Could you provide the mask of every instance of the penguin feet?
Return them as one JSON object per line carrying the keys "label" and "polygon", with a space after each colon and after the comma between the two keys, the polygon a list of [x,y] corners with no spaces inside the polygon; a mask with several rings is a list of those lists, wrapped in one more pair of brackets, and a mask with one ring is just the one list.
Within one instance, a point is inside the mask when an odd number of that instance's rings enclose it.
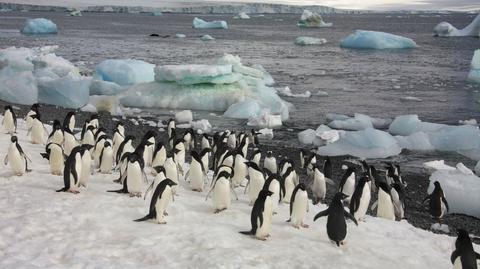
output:
{"label": "penguin feet", "polygon": [[70,189],[66,192],[69,192],[75,194],[81,193],[77,190]]}
{"label": "penguin feet", "polygon": [[343,240],[344,241],[340,241],[340,245],[342,245],[342,246],[347,244],[347,242]]}
{"label": "penguin feet", "polygon": [[163,220],[159,220],[158,223],[159,224],[167,224],[167,222]]}
{"label": "penguin feet", "polygon": [[292,224],[293,227],[297,229],[300,229],[300,225],[294,224]]}
{"label": "penguin feet", "polygon": [[227,209],[225,208],[221,209],[216,209],[214,212],[214,214],[217,214]]}
{"label": "penguin feet", "polygon": [[302,223],[301,226],[303,228],[309,228],[309,225],[305,224]]}
{"label": "penguin feet", "polygon": [[137,197],[141,198],[142,194],[140,193],[130,193],[129,196],[132,197]]}
{"label": "penguin feet", "polygon": [[257,240],[266,241],[267,239],[267,237],[256,237]]}
{"label": "penguin feet", "polygon": [[168,216],[169,214],[165,211],[163,214],[164,216]]}

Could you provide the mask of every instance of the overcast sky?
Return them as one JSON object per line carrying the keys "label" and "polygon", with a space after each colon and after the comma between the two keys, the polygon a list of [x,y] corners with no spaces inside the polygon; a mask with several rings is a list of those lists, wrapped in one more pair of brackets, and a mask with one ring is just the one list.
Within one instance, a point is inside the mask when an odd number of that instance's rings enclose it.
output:
{"label": "overcast sky", "polygon": [[302,0],[235,0],[231,1],[221,0],[210,0],[206,1],[200,0],[0,0],[0,2],[36,4],[45,5],[70,6],[108,5],[146,6],[158,7],[163,6],[173,6],[184,5],[187,3],[192,4],[192,2],[196,5],[201,3],[224,2],[222,3],[237,2],[253,2],[276,3],[288,4],[311,5],[324,5],[338,8],[353,9],[391,10],[407,9],[410,10],[480,10],[480,0]]}

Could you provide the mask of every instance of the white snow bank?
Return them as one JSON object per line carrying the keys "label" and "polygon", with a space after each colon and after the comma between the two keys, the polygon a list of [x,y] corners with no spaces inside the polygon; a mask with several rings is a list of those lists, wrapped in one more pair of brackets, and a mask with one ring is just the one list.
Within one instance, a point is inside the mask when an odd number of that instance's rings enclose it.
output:
{"label": "white snow bank", "polygon": [[467,81],[474,83],[480,83],[480,49],[476,49],[478,50],[475,50],[474,55],[472,58],[471,64],[470,71],[467,78]]}
{"label": "white snow bank", "polygon": [[189,123],[193,121],[193,115],[191,111],[189,110],[182,110],[184,111],[180,111],[176,113],[175,114],[175,121],[179,123]]}
{"label": "white snow bank", "polygon": [[22,33],[26,35],[45,34],[56,34],[57,32],[57,25],[50,20],[43,18],[37,18],[35,19],[27,19],[25,26],[21,29],[21,33]]}
{"label": "white snow bank", "polygon": [[469,25],[464,28],[460,30],[459,30],[448,22],[442,22],[435,26],[433,31],[435,36],[444,37],[450,37],[469,36],[480,37],[480,14],[476,16],[476,17]]}
{"label": "white snow bank", "polygon": [[193,21],[193,28],[198,29],[228,29],[228,25],[226,21],[214,21],[208,22],[196,17],[195,17]]}
{"label": "white snow bank", "polygon": [[303,36],[299,37],[298,36],[295,40],[295,44],[298,45],[302,46],[313,45],[319,45],[327,43],[327,40],[323,38],[318,38]]}
{"label": "white snow bank", "polygon": [[461,163],[459,163],[456,168],[452,167],[446,168],[442,167],[434,172],[430,177],[430,183],[428,191],[430,194],[433,190],[433,182],[438,181],[441,185],[449,205],[450,209],[449,213],[457,213],[471,215],[480,218],[480,197],[478,194],[480,191],[480,178],[474,174],[471,170],[467,168]]}
{"label": "white snow bank", "polygon": [[155,65],[148,63],[144,61],[132,59],[108,59],[110,60],[105,60],[96,66],[95,71],[95,79],[112,82],[122,86],[154,81],[154,69]]}
{"label": "white snow bank", "polygon": [[238,15],[234,16],[234,19],[250,19],[250,17],[247,13],[243,12],[240,12]]}
{"label": "white snow bank", "polygon": [[304,10],[299,21],[298,20],[297,26],[302,27],[311,27],[315,28],[326,27],[330,27],[334,24],[332,23],[328,23],[324,22],[322,18],[319,14],[312,12],[308,10]]}
{"label": "white snow bank", "polygon": [[341,47],[345,48],[362,49],[408,49],[417,47],[417,45],[412,39],[404,37],[383,32],[371,31],[357,30],[352,34],[347,37],[341,41]]}

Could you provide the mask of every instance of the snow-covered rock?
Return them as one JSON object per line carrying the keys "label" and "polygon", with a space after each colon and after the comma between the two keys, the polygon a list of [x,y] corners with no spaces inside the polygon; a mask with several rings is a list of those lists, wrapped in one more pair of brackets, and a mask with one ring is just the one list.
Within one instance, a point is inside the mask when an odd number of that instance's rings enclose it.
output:
{"label": "snow-covered rock", "polygon": [[327,43],[327,40],[323,38],[318,38],[303,36],[299,37],[298,36],[295,40],[295,44],[298,45],[302,46],[313,45],[319,45]]}
{"label": "snow-covered rock", "polygon": [[345,48],[360,49],[408,49],[417,47],[417,45],[412,39],[404,37],[383,32],[371,31],[357,30],[352,34],[347,37],[341,41],[341,47]]}
{"label": "snow-covered rock", "polygon": [[179,123],[189,123],[193,121],[193,115],[191,111],[189,110],[182,110],[184,111],[180,111],[176,113],[175,114],[175,121]]}
{"label": "snow-covered rock", "polygon": [[193,28],[198,29],[228,29],[228,25],[226,21],[214,21],[208,22],[199,18],[195,17],[193,21]]}
{"label": "snow-covered rock", "polygon": [[45,34],[56,34],[58,30],[57,29],[57,25],[50,20],[43,18],[36,18],[34,19],[27,19],[25,26],[21,29],[21,32],[26,35]]}
{"label": "snow-covered rock", "polygon": [[132,59],[109,59],[103,61],[95,67],[95,79],[112,82],[122,86],[154,81],[154,75],[155,77],[154,69],[155,65],[148,63],[144,61]]}
{"label": "snow-covered rock", "polygon": [[435,26],[433,31],[435,36],[444,37],[450,37],[469,36],[480,37],[480,14],[475,17],[475,18],[469,25],[464,28],[460,30],[459,30],[448,22],[442,22]]}
{"label": "snow-covered rock", "polygon": [[234,19],[250,19],[250,16],[245,12],[240,12],[238,15],[234,16]]}
{"label": "snow-covered rock", "polygon": [[467,78],[467,81],[474,83],[480,83],[480,49],[476,49],[478,50],[475,50],[474,55],[472,58],[471,64],[470,68],[471,68]]}
{"label": "snow-covered rock", "polygon": [[322,18],[319,14],[312,12],[309,10],[304,10],[299,21],[298,20],[297,26],[302,27],[311,27],[315,28],[326,27],[330,27],[334,24],[332,23],[328,23],[324,22]]}

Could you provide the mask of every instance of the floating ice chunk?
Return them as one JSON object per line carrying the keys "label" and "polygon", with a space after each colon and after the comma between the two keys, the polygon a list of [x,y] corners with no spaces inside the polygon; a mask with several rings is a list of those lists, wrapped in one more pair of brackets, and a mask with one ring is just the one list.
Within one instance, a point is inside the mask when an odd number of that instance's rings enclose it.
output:
{"label": "floating ice chunk", "polygon": [[346,115],[334,113],[327,113],[326,116],[327,121],[342,120],[347,120],[351,118],[352,117],[350,117]]}
{"label": "floating ice chunk", "polygon": [[71,73],[66,76],[57,78],[45,77],[37,78],[38,88],[38,102],[48,104],[56,105],[67,108],[73,108],[77,109],[86,105],[89,100],[89,90],[91,82],[91,78],[83,77]]}
{"label": "floating ice chunk", "polygon": [[250,16],[244,12],[240,12],[238,15],[234,16],[234,19],[250,19]]}
{"label": "floating ice chunk", "polygon": [[122,86],[154,81],[154,69],[155,65],[148,63],[144,61],[131,59],[108,59],[110,60],[105,60],[96,66],[95,71],[95,75],[96,79],[101,80],[107,81],[114,82]]}
{"label": "floating ice chunk", "polygon": [[251,117],[247,123],[248,126],[256,126],[261,127],[272,128],[282,126],[282,116],[280,115],[273,115],[268,112],[270,111],[266,110],[262,111],[258,117]]}
{"label": "floating ice chunk", "polygon": [[312,45],[319,45],[327,43],[327,40],[323,38],[318,38],[302,36],[296,38],[295,43],[297,45],[303,46]]}
{"label": "floating ice chunk", "polygon": [[435,26],[434,29],[434,36],[445,37],[471,36],[480,37],[480,14],[476,16],[476,17],[470,24],[461,30],[459,30],[449,23],[447,22],[442,22]]}
{"label": "floating ice chunk", "polygon": [[214,38],[210,35],[206,34],[207,35],[203,35],[200,39],[200,40],[205,41],[211,41],[216,39]]}
{"label": "floating ice chunk", "polygon": [[82,16],[82,14],[80,10],[75,10],[71,12],[68,14],[71,16]]}
{"label": "floating ice chunk", "polygon": [[341,47],[345,48],[362,49],[405,49],[414,48],[418,46],[412,39],[383,32],[371,31],[358,30],[352,34],[347,37],[341,41]]}
{"label": "floating ice chunk", "polygon": [[57,25],[50,20],[43,18],[37,18],[35,19],[27,19],[26,23],[22,30],[21,31],[22,33],[27,35],[42,34],[56,34],[57,32]]}
{"label": "floating ice chunk", "polygon": [[189,123],[193,121],[193,115],[191,111],[189,110],[182,110],[184,111],[177,112],[175,115],[175,121],[181,123]]}
{"label": "floating ice chunk", "polygon": [[193,21],[193,28],[198,29],[228,29],[228,25],[226,21],[216,21],[208,22],[203,20],[196,17],[195,17]]}
{"label": "floating ice chunk", "polygon": [[430,136],[427,133],[423,132],[417,132],[407,136],[397,136],[395,137],[402,148],[405,148],[411,150],[433,150],[436,148],[431,144],[430,140]]}
{"label": "floating ice chunk", "polygon": [[389,130],[390,133],[396,135],[408,136],[416,132],[435,132],[448,125],[426,122],[422,122],[418,117],[418,115],[403,115],[401,116],[397,116],[390,125]]}
{"label": "floating ice chunk", "polygon": [[232,105],[225,111],[223,115],[228,118],[245,119],[253,118],[257,117],[260,113],[261,112],[261,108],[257,101],[256,101],[252,99],[247,99],[243,101],[241,101]]}
{"label": "floating ice chunk", "polygon": [[123,114],[120,106],[119,103],[118,97],[114,96],[90,96],[89,99],[89,105],[91,105],[95,106],[97,112],[101,111],[110,113],[112,115],[121,115]]}
{"label": "floating ice chunk", "polygon": [[184,38],[187,36],[185,34],[181,34],[177,33],[176,36],[178,38]]}
{"label": "floating ice chunk", "polygon": [[459,123],[465,125],[478,125],[478,123],[476,119],[470,119],[468,120],[459,120]]}
{"label": "floating ice chunk", "polygon": [[474,53],[474,55],[471,62],[471,68],[467,78],[467,81],[474,83],[480,83],[480,49],[477,49]]}
{"label": "floating ice chunk", "polygon": [[365,115],[361,114],[355,114],[355,118],[350,118],[343,120],[335,120],[329,123],[328,124],[329,127],[337,129],[350,130],[358,131],[359,130],[363,130],[369,128],[373,128],[372,121],[371,123],[371,118]]}
{"label": "floating ice chunk", "polygon": [[125,91],[129,88],[123,87],[113,82],[105,81],[101,80],[97,80],[93,79],[92,82],[90,86],[90,95],[108,95],[113,96],[111,95],[116,95]]}
{"label": "floating ice chunk", "polygon": [[86,105],[80,109],[81,111],[86,112],[97,113],[97,109],[96,109],[95,105],[89,103],[89,104]]}
{"label": "floating ice chunk", "polygon": [[307,129],[299,133],[298,134],[298,139],[300,142],[301,143],[307,145],[313,145],[318,146],[323,145],[322,140],[316,135],[316,131],[312,129]]}
{"label": "floating ice chunk", "polygon": [[434,231],[440,231],[438,232],[448,233],[446,234],[450,233],[450,231],[449,226],[445,224],[435,223],[431,225],[430,229]]}
{"label": "floating ice chunk", "polygon": [[302,27],[312,27],[316,28],[323,27],[330,27],[334,24],[332,23],[328,23],[324,22],[322,18],[319,14],[312,12],[308,10],[304,10],[301,16],[300,20],[297,24],[297,26]]}
{"label": "floating ice chunk", "polygon": [[405,101],[421,102],[423,101],[423,100],[417,97],[409,96],[405,96],[407,97],[401,97],[400,100]]}
{"label": "floating ice chunk", "polygon": [[259,138],[268,140],[272,140],[274,136],[273,131],[273,129],[265,128],[264,128],[257,131],[261,134],[258,135]]}
{"label": "floating ice chunk", "polygon": [[453,169],[443,169],[435,171],[430,177],[430,183],[428,191],[429,193],[433,191],[433,184],[436,180],[440,183],[444,192],[450,208],[450,213],[457,213],[470,215],[479,218],[480,216],[480,197],[478,194],[480,190],[480,178],[472,173],[468,168],[467,168],[462,164]]}
{"label": "floating ice chunk", "polygon": [[263,83],[267,86],[271,86],[275,84],[275,82],[273,78],[266,70],[262,65],[258,64],[254,64],[253,66],[252,64],[252,68],[254,68],[263,72]]}
{"label": "floating ice chunk", "polygon": [[445,164],[444,161],[445,160],[436,160],[432,161],[423,163],[423,166],[428,169],[433,171],[440,170],[447,170],[452,171],[456,169],[456,168],[453,167]]}
{"label": "floating ice chunk", "polygon": [[212,127],[208,120],[204,119],[200,120],[191,122],[191,127],[195,130],[200,134],[207,133],[211,133],[212,131]]}
{"label": "floating ice chunk", "polygon": [[401,151],[401,149],[394,137],[385,132],[371,128],[359,131],[351,131],[340,134],[340,139],[334,143],[319,147],[318,153],[322,155],[336,156],[343,155],[350,155],[362,158],[385,158],[391,156],[398,155]]}
{"label": "floating ice chunk", "polygon": [[341,131],[335,130],[330,129],[328,126],[321,124],[316,130],[316,136],[320,138],[323,142],[322,144],[327,144],[335,142],[339,140]]}
{"label": "floating ice chunk", "polygon": [[169,65],[159,66],[155,68],[155,80],[161,82],[175,82],[181,85],[189,85],[206,83],[221,84],[231,84],[239,80],[239,76],[233,75],[232,65],[194,65]]}
{"label": "floating ice chunk", "polygon": [[278,93],[283,96],[292,97],[307,98],[311,97],[311,92],[309,91],[304,92],[306,93],[300,94],[293,94],[288,86],[286,86],[286,87],[278,89]]}
{"label": "floating ice chunk", "polygon": [[156,16],[162,16],[163,15],[161,11],[155,11],[151,13],[153,14],[151,15]]}
{"label": "floating ice chunk", "polygon": [[38,102],[37,95],[38,97],[38,89],[36,80],[31,71],[25,71],[17,72],[12,69],[13,68],[7,67],[2,68],[4,69],[0,69],[0,99],[10,103],[13,103],[26,105],[30,105]]}

